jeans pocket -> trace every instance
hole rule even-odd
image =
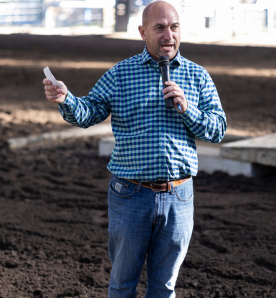
[[[110,184],[110,191],[116,196],[122,198],[127,198],[132,196],[136,189],[137,185],[136,185],[132,183],[127,183],[127,181],[123,179],[121,179],[115,176],[114,175],[111,179]]]
[[[177,198],[179,201],[187,203],[188,202],[192,200],[194,196],[193,194],[188,198],[187,199],[183,198],[182,199],[176,191],[175,190],[175,194]]]
[[[194,195],[193,190],[193,185],[192,180],[190,180],[185,183],[184,184],[174,188],[174,191],[175,195],[179,201],[186,203],[191,202],[189,201],[193,200]]]

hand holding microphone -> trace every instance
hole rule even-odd
[[[187,110],[188,106],[188,104],[183,91],[177,84],[171,81],[170,80],[169,64],[170,62],[168,57],[164,55],[160,56],[158,64],[161,72],[163,84],[163,91],[166,107],[167,108],[169,109],[175,107],[176,109],[179,113],[183,113]]]
[[[168,57],[164,55],[163,55],[159,57],[158,64],[161,72],[163,84],[163,88],[164,90],[167,86],[165,84],[165,82],[170,81],[169,64],[170,62]],[[165,102],[166,106],[167,109],[172,108],[174,107],[173,98],[171,97],[167,97],[169,98],[165,98]]]

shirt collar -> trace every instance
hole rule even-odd
[[[151,60],[155,62],[156,63],[157,63],[150,55],[147,50],[147,47],[145,46],[144,50],[141,56],[141,63],[142,65],[146,63]],[[174,58],[170,63],[170,64],[174,64],[177,67],[181,65],[181,58],[179,48],[176,55]]]

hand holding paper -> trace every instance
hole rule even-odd
[[[46,97],[48,100],[54,103],[61,103],[66,99],[67,93],[67,88],[63,82],[57,81],[51,72],[48,66],[43,69],[43,70],[46,77],[43,81]]]
[[[43,69],[45,75],[47,79],[51,81],[53,85],[57,86],[61,88],[63,87],[63,85],[57,81],[51,72],[48,66]]]

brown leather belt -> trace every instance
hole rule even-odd
[[[142,182],[142,185],[143,187],[151,189],[153,191],[157,192],[170,191],[171,189],[171,182],[160,183],[148,182]],[[187,176],[187,177],[180,179],[172,181],[174,187],[178,186],[184,183],[190,179],[191,177],[192,176]],[[139,181],[137,180],[125,179],[124,177],[124,179],[129,181],[135,184],[139,184]]]

